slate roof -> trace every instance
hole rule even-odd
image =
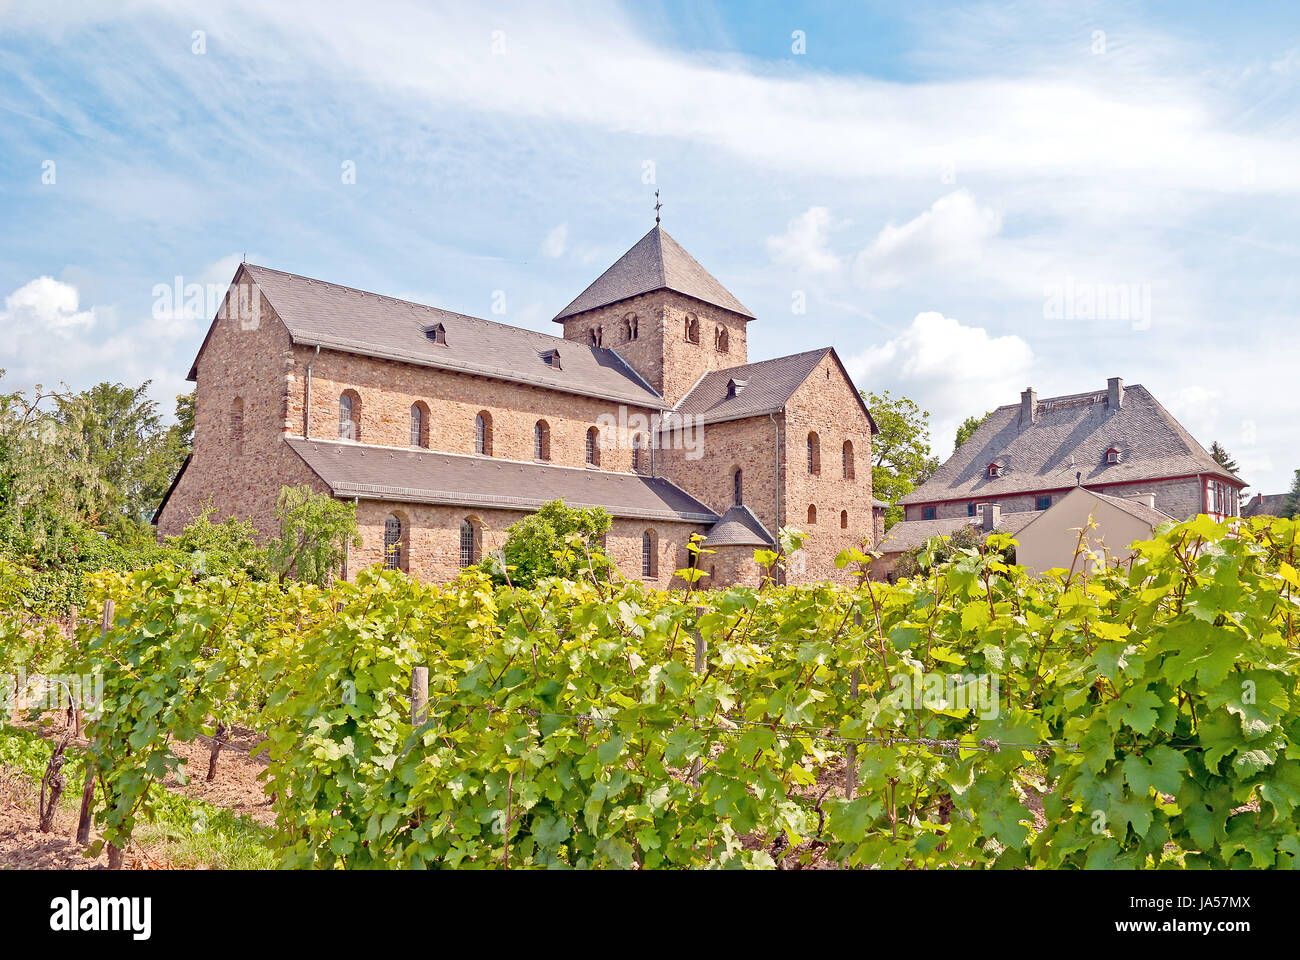
[[[753,318],[751,312],[666,232],[657,224],[653,228],[554,318],[557,323],[577,314],[656,290],[667,289],[725,309],[747,318]]]
[[[930,479],[901,499],[905,505],[947,500],[984,498],[1076,486],[1076,473],[1081,473],[1082,485],[1125,483],[1207,473],[1242,484],[1243,480],[1223,468],[1141,385],[1125,386],[1120,410],[1110,410],[1106,390],[1038,400],[1038,421],[1021,425],[1020,403],[1000,406]],[[1119,464],[1108,464],[1106,453],[1112,445],[1122,450]],[[1005,466],[1002,475],[989,479],[988,466],[995,461]]]
[[[738,545],[762,547],[774,545],[775,540],[749,508],[743,505],[736,505],[728,509],[721,518],[709,531],[704,546],[709,547]]]
[[[1258,494],[1252,498],[1243,506],[1242,517],[1267,516],[1281,516],[1288,494],[1283,493],[1271,495]]]
[[[663,408],[662,397],[612,350],[597,348],[545,334],[250,264],[241,266],[261,289],[297,343],[504,379],[654,408]],[[433,343],[425,333],[440,322],[445,328],[446,345]],[[559,370],[547,365],[542,355],[554,349],[560,352]]]
[[[794,394],[827,354],[832,354],[838,364],[839,359],[833,348],[826,347],[787,356],[707,372],[663,419],[661,430],[672,430],[682,418],[689,416],[698,418],[697,423],[719,422],[781,412]],[[734,380],[744,382],[743,388],[733,397],[728,394],[729,383]],[[859,394],[859,403],[871,424],[873,434],[878,432],[873,418]]]
[[[491,507],[529,511],[560,497],[573,507],[598,506],[619,517],[714,524],[720,517],[666,479],[485,457],[445,454],[432,451],[294,438],[284,440],[339,497],[419,503]]]
[[[921,546],[926,540],[939,535],[951,536],[965,526],[980,527],[983,519],[978,515],[974,517],[961,517],[930,520],[910,520],[900,522],[891,527],[876,550],[884,554],[901,553]],[[996,532],[1014,535],[1043,513],[1040,510],[1000,514]]]

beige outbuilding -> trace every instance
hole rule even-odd
[[[1126,562],[1132,555],[1132,544],[1136,541],[1149,539],[1160,525],[1174,519],[1154,508],[1154,494],[1140,494],[1127,498],[1114,497],[1079,486],[1058,500],[1048,509],[1040,512],[1015,535],[1018,545],[1016,553],[1017,563],[1036,574],[1055,568],[1072,569],[1083,530],[1083,545],[1094,557],[1080,557],[1079,567],[1095,568],[1100,561],[1109,564]]]

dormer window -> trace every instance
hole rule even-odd
[[[1107,464],[1117,464],[1120,462],[1121,452],[1117,447],[1112,447],[1107,450],[1106,459]]]
[[[442,323],[438,323],[426,330],[426,337],[432,342],[436,344],[443,345],[447,344],[445,327]]]
[[[995,479],[1002,475],[1004,467],[1001,463],[995,462],[989,464],[987,472],[988,479]]]
[[[554,370],[561,370],[560,354],[557,349],[546,350],[541,357],[548,367]]]
[[[748,380],[733,379],[728,380],[727,393],[727,398],[733,398],[741,394],[747,385]]]

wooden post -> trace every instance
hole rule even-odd
[[[706,648],[704,639],[697,626],[693,631],[694,645],[694,673],[701,674],[705,672],[705,654]],[[702,768],[702,758],[697,758],[692,764],[690,775],[691,783],[698,787]],[[697,618],[704,614],[704,609],[700,607],[695,607]]]
[[[89,844],[90,833],[94,799],[95,773],[89,750],[86,754],[86,774],[76,839],[78,844],[84,846]],[[115,602],[111,599],[105,599],[101,624],[101,634],[106,635],[113,626],[115,613]],[[110,848],[110,862],[114,848]],[[120,851],[117,859],[120,866]]]
[[[857,744],[850,744],[846,751],[845,792],[846,799],[852,800],[855,796],[857,780]],[[859,695],[860,678],[861,672],[860,668],[855,667],[850,678],[850,699],[856,701]],[[855,611],[854,618],[855,627],[860,630],[862,625],[861,614]]]
[[[417,728],[428,720],[428,667],[417,666],[412,668],[411,689],[411,724]]]

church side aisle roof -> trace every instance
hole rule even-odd
[[[719,516],[666,479],[489,457],[448,454],[431,451],[287,437],[286,442],[338,497],[475,507],[533,510],[550,501],[561,498],[571,507],[599,506],[618,517],[713,524]]]

